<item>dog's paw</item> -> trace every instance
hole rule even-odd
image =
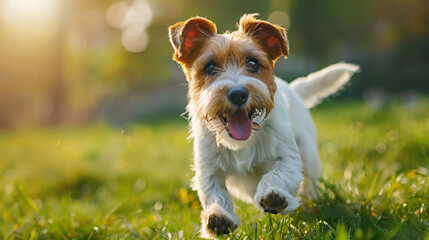
[[[288,202],[286,201],[286,197],[282,196],[276,192],[272,191],[260,199],[259,204],[264,210],[264,212],[267,212],[275,214],[280,213],[288,206]]]
[[[231,231],[235,230],[236,227],[238,227],[223,217],[217,216],[213,214],[208,217],[207,224],[208,229],[212,230],[216,235],[228,234]]]
[[[265,212],[267,212],[275,214],[279,213],[285,215],[297,209],[301,205],[298,199],[287,192],[276,188],[268,188],[263,191],[258,191],[255,195],[254,200],[258,207]]]
[[[229,233],[237,228],[240,223],[238,216],[233,212],[229,213],[222,208],[218,204],[214,204],[202,212],[201,216],[202,222],[201,237],[206,238],[213,238],[220,235]]]

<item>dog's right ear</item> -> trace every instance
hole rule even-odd
[[[186,22],[179,22],[169,27],[169,38],[172,45],[175,51],[173,59],[183,64],[190,62],[194,57],[196,57],[207,39],[215,34],[217,30],[215,24],[209,20],[201,17],[196,17],[188,19]]]
[[[277,25],[269,23],[269,22],[257,19],[256,16],[259,14],[244,14],[240,20],[239,25],[239,29],[253,38],[260,43],[273,61],[274,62],[282,55],[286,58],[289,53],[289,46],[287,37],[285,29]]]

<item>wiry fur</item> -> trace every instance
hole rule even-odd
[[[194,140],[194,166],[195,176],[192,183],[193,188],[197,190],[203,209],[201,235],[208,238],[223,233],[229,228],[233,230],[241,223],[233,208],[232,195],[247,202],[256,204],[260,209],[268,212],[286,214],[298,208],[300,204],[296,196],[300,186],[305,194],[317,197],[317,182],[321,175],[321,164],[318,156],[316,130],[307,107],[313,105],[322,98],[338,90],[359,67],[343,63],[333,65],[317,73],[300,79],[290,85],[273,75],[273,67],[276,60],[282,55],[287,56],[289,47],[284,29],[264,21],[255,19],[255,15],[244,15],[239,24],[239,30],[231,33],[218,34],[212,33],[216,28],[213,23],[206,19],[197,17],[170,27],[170,40],[175,50],[174,59],[181,63],[189,81],[189,102],[187,108],[190,118],[191,136]],[[236,140],[228,134],[225,123],[220,119],[219,115],[232,113],[238,110],[248,113],[258,109],[265,113],[253,121],[253,130],[249,138],[243,141]],[[226,98],[228,88],[243,87],[249,91],[249,99],[243,106],[237,107]],[[249,72],[246,68],[246,60],[250,57],[257,58],[261,66],[257,73]],[[215,62],[218,68],[213,76],[204,74],[204,66],[211,61]]]

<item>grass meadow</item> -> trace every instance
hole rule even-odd
[[[188,187],[191,179],[192,143],[187,141],[187,121],[179,117],[172,119],[147,122],[116,128],[103,124],[77,128],[61,128],[31,129],[0,132],[0,239],[199,239],[198,234],[201,208],[196,193]],[[303,199],[303,204],[298,210],[285,217],[260,213],[255,206],[236,201],[236,211],[242,221],[242,226],[234,233],[219,238],[224,239],[429,239],[429,100],[425,99],[412,109],[407,108],[400,102],[391,102],[376,110],[367,107],[364,102],[344,102],[336,101],[325,103],[312,110],[319,135],[319,147],[323,165],[323,177],[320,189],[320,200]]]

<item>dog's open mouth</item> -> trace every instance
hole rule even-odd
[[[224,124],[226,126],[226,130],[230,137],[234,138],[235,140],[242,141],[247,140],[250,136],[253,129],[258,130],[260,124],[264,118],[265,115],[264,110],[254,109],[248,113],[244,111],[240,110],[233,113],[221,113],[218,115],[220,119]]]

